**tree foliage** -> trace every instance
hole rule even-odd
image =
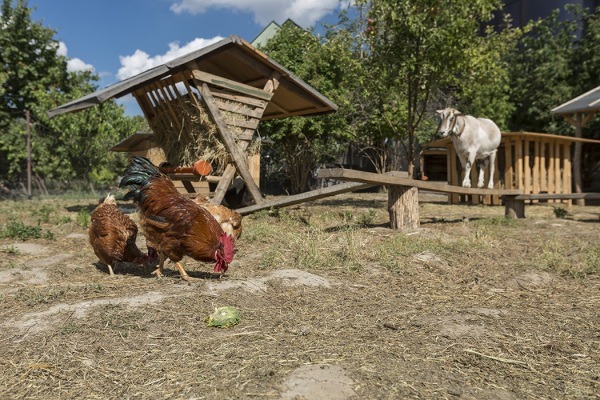
[[[331,34],[324,43],[310,32],[302,29],[292,23],[285,23],[275,37],[269,40],[264,49],[265,53],[333,101],[341,100],[339,113],[331,115],[304,117],[295,117],[270,121],[261,126],[261,135],[268,138],[271,143],[267,150],[274,161],[270,166],[271,171],[280,171],[291,192],[296,193],[306,190],[312,172],[316,164],[332,161],[339,151],[340,141],[348,142],[351,138],[352,134],[344,117],[345,99],[344,81],[347,77],[346,73],[348,48]]]
[[[499,59],[501,48],[489,44],[481,34],[481,26],[491,20],[493,13],[501,4],[495,0],[459,0],[450,2],[439,0],[414,1],[408,0],[369,0],[369,41],[371,48],[371,64],[377,66],[380,87],[398,93],[397,103],[386,102],[383,107],[392,107],[395,112],[390,113],[389,124],[395,135],[394,139],[403,142],[407,153],[410,172],[414,163],[416,140],[427,133],[419,130],[431,113],[433,101],[440,93],[461,94],[460,89],[468,89],[463,91],[465,97],[473,97],[466,85],[475,82],[496,81],[502,82],[505,78],[500,67],[496,68],[491,61]],[[385,109],[380,111],[385,115]]]
[[[124,115],[124,108],[110,101],[100,106],[74,114],[69,114],[50,119],[46,115],[47,111],[96,90],[98,77],[90,71],[68,72],[66,58],[57,54],[59,44],[54,38],[56,32],[31,19],[31,11],[26,0],[3,0],[0,23],[0,179],[11,182],[22,180],[26,165],[25,132],[27,128],[24,119],[24,111],[29,110],[31,115],[32,151],[32,162],[34,175],[41,186],[48,180],[67,185],[74,180],[101,183],[113,182],[116,177],[116,172],[122,168],[122,157],[108,152],[109,148],[124,137],[134,132],[140,124],[140,118],[132,119]]]

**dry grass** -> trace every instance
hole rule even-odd
[[[0,202],[0,215],[18,217],[26,224],[36,225],[42,214],[41,230],[53,232],[54,239],[29,239],[24,243],[44,246],[46,251],[35,255],[19,250],[22,241],[0,238],[0,289],[2,330],[0,352],[0,398],[260,398],[280,398],[283,380],[295,369],[306,364],[340,365],[351,377],[356,398],[597,399],[600,388],[600,346],[598,311],[600,304],[599,207],[572,207],[570,219],[557,219],[551,206],[527,206],[527,220],[506,221],[501,207],[460,206],[423,202],[421,210],[422,229],[408,234],[388,230],[384,194],[355,194],[340,196],[305,205],[246,217],[236,259],[222,281],[210,279],[211,266],[184,259],[189,274],[205,279],[191,285],[183,284],[170,264],[168,277],[157,281],[148,271],[130,266],[117,270],[117,278],[111,279],[80,235],[86,232],[76,221],[78,212],[93,209],[97,199],[56,199],[33,202]],[[256,281],[283,269],[297,269],[328,279],[332,286],[291,285],[280,279]],[[217,306],[234,305],[241,311],[241,323],[230,329],[208,328],[203,320]],[[212,290],[227,283],[232,289]]]
[[[222,141],[216,125],[203,107],[195,104],[188,100],[171,104],[171,110],[156,108],[156,116],[150,121],[150,126],[154,133],[156,143],[164,150],[167,160],[176,165],[188,166],[200,159],[211,163],[216,172],[222,172],[231,159],[230,155]],[[232,123],[237,119],[247,119],[243,115],[223,110],[224,117]],[[247,154],[251,155],[256,154],[260,151],[260,141],[254,139],[248,148]],[[232,126],[228,127],[236,141],[244,129]],[[172,119],[173,114],[177,116],[176,124]],[[238,103],[231,103],[238,106],[243,107]]]

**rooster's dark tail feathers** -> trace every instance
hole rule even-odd
[[[154,178],[163,176],[159,169],[146,158],[139,156],[134,156],[131,162],[126,168],[124,176],[120,182],[119,187],[123,187],[127,186],[133,189],[124,196],[124,200],[133,199],[141,204],[145,197],[143,194],[143,190],[150,182]]]

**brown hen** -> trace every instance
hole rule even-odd
[[[217,221],[206,209],[201,207],[192,200],[180,194],[175,187],[172,181],[147,159],[139,156],[134,156],[126,169],[124,176],[120,183],[120,187],[128,186],[131,190],[126,194],[125,199],[132,198],[140,209],[140,224],[148,241],[154,245],[160,256],[159,266],[155,272],[156,276],[162,276],[164,263],[167,258],[175,263],[183,280],[191,280],[186,272],[179,262],[184,256],[188,256],[196,260],[206,262],[215,261],[214,271],[223,274],[227,269],[234,256],[234,241],[231,236],[225,233]]]
[[[208,210],[221,226],[224,232],[230,235],[237,240],[240,236],[242,232],[242,215],[237,212],[236,211],[222,205],[211,203],[208,197],[204,196],[198,196],[193,200],[202,207]]]
[[[91,223],[88,231],[89,241],[96,255],[103,264],[107,265],[110,275],[114,276],[113,268],[120,262],[127,262],[137,264],[150,264],[151,258],[140,250],[136,244],[136,239],[138,231],[137,225],[126,215],[118,209],[114,196],[109,194],[103,202],[91,213]]]

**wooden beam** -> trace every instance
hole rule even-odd
[[[467,188],[460,186],[455,186],[441,182],[423,181],[399,176],[395,176],[388,174],[380,174],[348,169],[336,168],[332,169],[321,169],[317,171],[317,177],[344,180],[388,186],[409,186],[431,191],[436,192],[461,194],[470,195],[514,195],[523,194],[523,191],[518,189],[501,189]]]
[[[207,83],[203,83],[198,89],[199,89],[207,107],[211,114],[220,134],[224,144],[226,146],[232,157],[238,172],[244,181],[248,190],[256,203],[260,204],[263,200],[262,196],[259,189],[254,182],[247,165],[247,156],[240,154],[240,150],[228,128],[226,123],[214,100]]]
[[[303,193],[295,195],[287,196],[273,200],[263,202],[259,204],[237,209],[235,211],[243,215],[245,215],[256,212],[263,209],[281,207],[285,207],[300,204],[308,201],[312,201],[331,196],[344,193],[351,192],[379,185],[375,184],[370,184],[349,182],[347,183],[339,184],[332,186]]]
[[[261,89],[254,87],[235,81],[220,77],[219,76],[207,73],[196,68],[192,73],[195,79],[201,82],[200,86],[206,83],[212,85],[220,87],[267,101],[268,102],[272,98],[273,94]]]

